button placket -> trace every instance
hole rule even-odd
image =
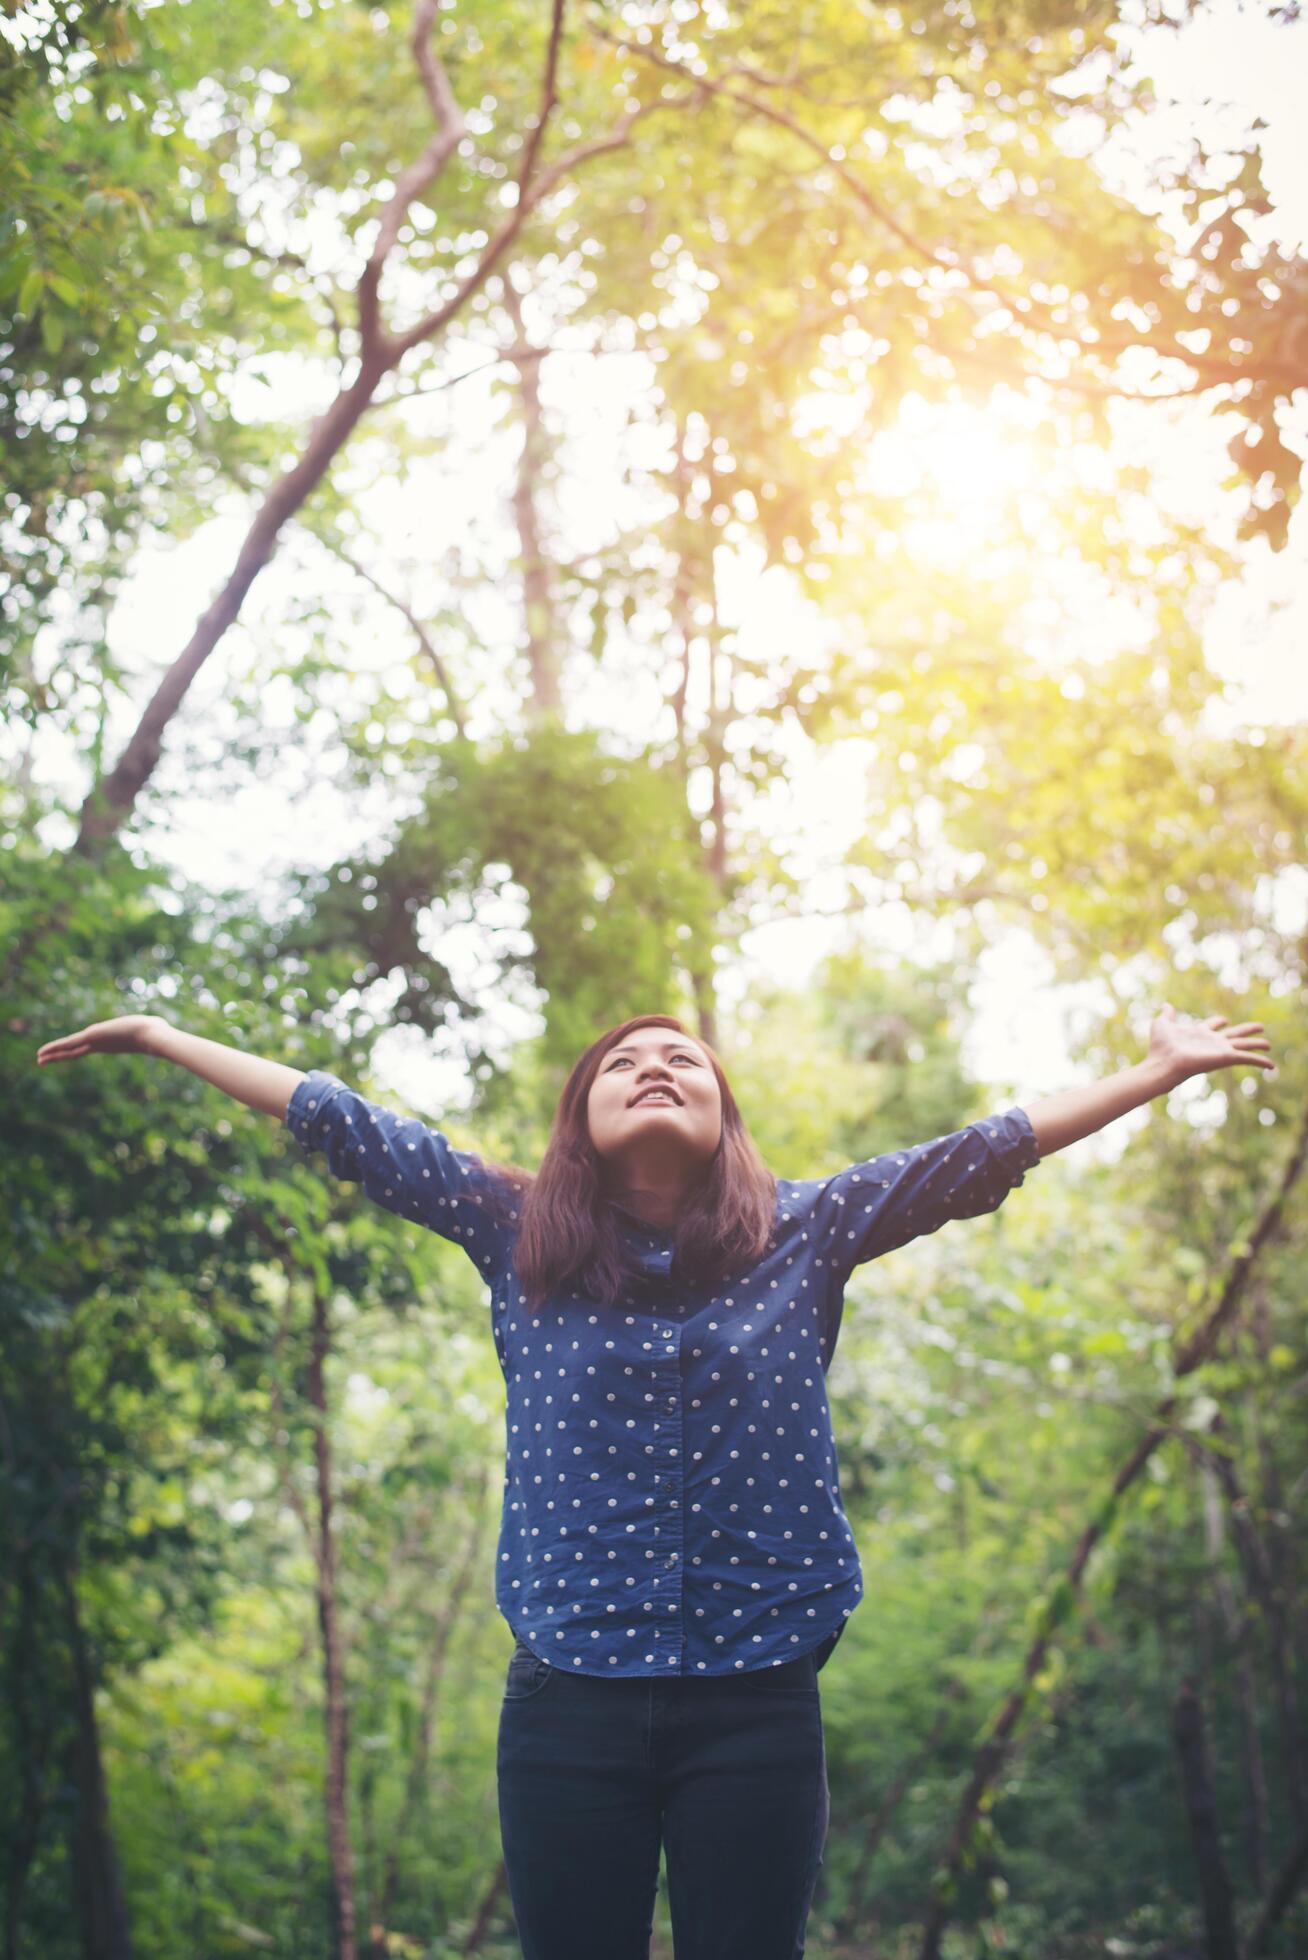
[[[682,1666],[684,1633],[683,1590],[684,1565],[681,1424],[677,1421],[682,1391],[680,1357],[681,1327],[677,1324],[675,1308],[681,1303],[665,1302],[652,1336],[660,1351],[653,1370],[658,1418],[653,1425],[653,1454],[655,1469],[654,1576],[652,1590],[656,1620],[651,1641],[664,1667],[679,1672]]]

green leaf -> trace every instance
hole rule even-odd
[[[20,316],[29,317],[33,316],[42,299],[45,286],[45,276],[43,268],[34,265],[24,279],[18,295],[16,310]]]

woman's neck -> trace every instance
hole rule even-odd
[[[648,1187],[627,1187],[608,1191],[607,1195],[614,1201],[649,1224],[668,1229],[676,1228],[683,1201],[682,1194]]]

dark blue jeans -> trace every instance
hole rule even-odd
[[[619,1679],[580,1675],[539,1658],[519,1642],[508,1665],[497,1742],[499,1817],[508,1883],[524,1960],[648,1960],[661,1847],[664,1853],[676,1960],[803,1960],[806,1924],[828,1831],[829,1795],[817,1670],[835,1643],[831,1637],[817,1651],[774,1667],[729,1676]]]

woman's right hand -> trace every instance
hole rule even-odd
[[[75,1032],[46,1043],[38,1050],[36,1058],[38,1065],[67,1060],[94,1053],[149,1053],[151,1033],[160,1025],[160,1017],[146,1014],[133,1014],[91,1024]]]

